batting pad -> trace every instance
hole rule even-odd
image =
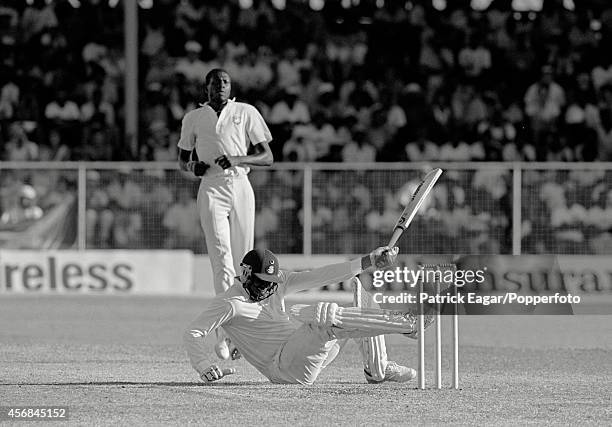
[[[377,335],[375,336],[355,339],[362,356],[364,370],[369,376],[369,380],[380,381],[384,381],[387,362],[386,344],[384,335]],[[372,295],[365,289],[359,279],[356,277],[352,279],[354,299],[354,306],[365,308],[378,308],[379,306],[373,299]]]
[[[406,334],[412,338],[417,338],[417,315],[409,312],[404,312],[385,309],[354,307],[337,307],[332,315],[328,312],[325,317],[325,324],[321,324],[321,303],[313,305],[297,304],[290,307],[290,314],[298,320],[304,323],[313,323],[322,326],[333,326],[339,328],[363,333],[363,337],[392,333],[399,333]],[[433,321],[433,315],[426,315],[426,327],[430,325]],[[428,316],[432,320],[427,321]],[[355,337],[360,334],[354,334]]]

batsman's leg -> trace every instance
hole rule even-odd
[[[384,335],[377,335],[377,336],[358,338],[355,339],[362,355],[363,361],[364,373],[368,381],[383,381],[385,377],[385,373],[387,365],[387,360],[386,345]],[[351,281],[354,293],[354,304],[356,307],[371,308],[378,308],[378,304],[374,302],[369,292],[363,288],[361,281],[355,276]]]
[[[401,311],[373,308],[351,307],[339,307],[337,303],[321,302],[314,305],[308,305],[298,304],[291,307],[290,312],[292,316],[301,322],[313,324],[323,327],[332,327],[337,338],[349,338],[368,337],[383,334],[400,333],[412,338],[416,338],[418,333],[417,322],[417,314],[411,311]],[[434,315],[429,310],[425,315],[425,328],[429,327],[433,323]]]
[[[338,353],[339,345],[337,340],[329,328],[322,328],[312,324],[304,324],[296,330],[275,356],[274,365],[274,373],[269,379],[275,383],[298,384],[310,385],[314,383],[323,368],[331,363]]]

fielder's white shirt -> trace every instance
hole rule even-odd
[[[356,259],[351,261],[327,266],[304,272],[290,272],[279,270],[285,282],[279,284],[275,294],[260,302],[251,302],[241,283],[237,281],[227,291],[214,297],[201,315],[192,322],[184,335],[184,341],[192,366],[200,375],[215,361],[214,356],[209,357],[210,347],[205,346],[204,339],[222,325],[227,335],[246,360],[264,375],[268,377],[274,360],[274,356],[300,326],[299,322],[292,320],[282,307],[285,294],[316,287],[327,286],[352,278],[361,272],[361,259]]]
[[[249,168],[241,165],[224,170],[213,161],[222,155],[235,156],[246,156],[250,142],[254,145],[272,140],[271,134],[263,118],[256,108],[249,104],[228,100],[227,104],[223,109],[218,117],[213,108],[207,103],[198,108],[187,113],[183,118],[178,148],[189,151],[195,149],[200,161],[205,162],[211,166],[202,179],[244,174],[249,173]]]

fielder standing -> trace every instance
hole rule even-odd
[[[241,258],[253,247],[255,206],[254,193],[247,176],[250,166],[270,166],[274,160],[269,146],[272,136],[262,116],[253,106],[230,99],[231,79],[226,70],[214,69],[205,76],[205,89],[208,101],[184,116],[179,143],[179,165],[182,170],[189,171],[201,179],[197,200],[201,224],[205,234],[206,243],[214,277],[214,287],[216,295],[225,291],[232,285]],[[218,356],[224,360],[230,357],[229,341],[220,330],[217,335],[218,341],[215,349]],[[198,160],[192,161],[192,150],[195,150]],[[248,154],[249,146],[253,145],[253,154]]]

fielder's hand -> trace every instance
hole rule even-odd
[[[387,246],[383,246],[376,249],[369,254],[370,264],[377,269],[380,269],[388,267],[392,265],[396,262],[397,256],[399,249],[398,247],[391,248]]]
[[[232,156],[223,155],[215,159],[215,163],[219,165],[221,168],[226,169],[237,165],[238,163],[236,160],[236,158]]]
[[[195,176],[199,177],[204,175],[210,166],[204,162],[200,161],[191,161],[186,164],[188,165],[187,166],[188,170],[192,172]]]
[[[206,383],[211,383],[220,379],[228,375],[235,374],[236,370],[233,368],[229,368],[221,369],[216,365],[212,365],[206,369],[201,375],[201,379]]]

